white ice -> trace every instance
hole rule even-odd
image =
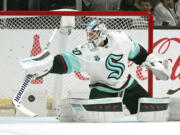
[[[134,118],[127,118],[122,121],[123,122],[115,123],[62,123],[57,120],[53,117],[46,118],[40,117],[42,118],[23,118],[5,117],[1,117],[0,120],[0,135],[170,135],[175,134],[173,135],[179,134],[179,130],[180,124],[179,122],[143,122],[139,122]]]

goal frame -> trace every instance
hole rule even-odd
[[[153,17],[152,13],[145,11],[0,11],[0,16],[39,16],[48,16],[46,15],[55,16],[75,16],[147,16],[148,18],[148,53],[152,53],[153,51]],[[148,91],[151,96],[153,96],[153,76],[152,71],[148,71]]]

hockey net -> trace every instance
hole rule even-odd
[[[17,63],[17,59],[23,58],[31,56],[35,56],[42,52],[47,42],[51,36],[54,29],[59,29],[59,31],[54,38],[50,47],[51,52],[55,55],[65,51],[70,51],[77,46],[83,44],[87,42],[86,31],[85,33],[86,24],[90,22],[95,19],[99,19],[103,21],[109,31],[123,31],[133,38],[143,46],[150,52],[152,52],[152,16],[151,14],[144,12],[86,12],[72,11],[74,12],[66,11],[58,11],[54,12],[16,12],[16,14],[12,12],[3,13],[0,17],[0,19],[1,51],[0,49],[1,57],[1,61],[5,64],[1,64],[0,79],[1,82],[0,93],[1,104],[7,103],[6,100],[11,101],[12,96],[15,94],[18,88],[22,81],[23,75],[24,75],[21,68]],[[45,95],[48,101],[52,101],[55,107],[57,102],[61,99],[66,99],[74,95],[82,97],[84,93],[88,98],[89,86],[89,76],[85,73],[76,72],[66,75],[48,75],[47,77],[41,78],[37,80],[33,80],[28,87],[28,91],[37,92],[39,91],[40,93],[45,92]],[[152,94],[152,75],[146,69],[142,69],[141,67],[129,62],[129,69],[132,74],[134,78],[136,78],[141,85]],[[61,27],[62,20],[62,16],[74,16],[75,26],[70,32],[69,29]]]

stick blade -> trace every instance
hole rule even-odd
[[[14,106],[15,104],[16,109],[17,109],[26,115],[30,117],[35,117],[39,116],[35,113],[31,111],[22,105],[23,104],[13,102]]]
[[[178,90],[173,90],[169,89],[167,92],[168,95],[172,95],[176,93]]]

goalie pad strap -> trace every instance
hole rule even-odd
[[[53,65],[50,71],[50,73],[54,73],[61,74],[67,73],[67,67],[66,63],[64,59],[61,55],[58,55],[54,57]]]
[[[146,59],[149,54],[148,53],[139,43],[140,50],[138,55],[137,53],[137,56],[135,58],[131,59],[128,60],[135,62],[133,63],[140,65],[146,60]]]

